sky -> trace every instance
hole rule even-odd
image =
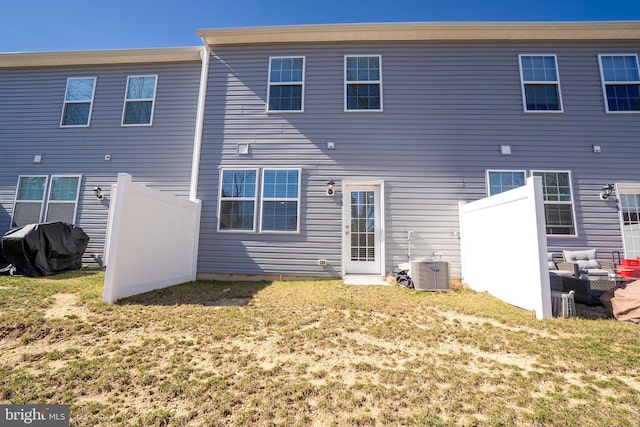
[[[384,22],[449,22],[472,21],[571,21],[640,20],[640,0],[366,0],[155,0],[0,0],[0,52],[58,51],[198,46],[202,43],[195,33],[196,29],[259,26],[337,23]]]

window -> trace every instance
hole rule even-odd
[[[638,69],[638,59],[636,54],[630,55],[599,55],[599,60],[604,96],[606,100],[605,105],[606,112],[623,112],[640,111],[640,77]]]
[[[67,79],[67,84],[66,88],[61,121],[61,126],[66,127],[84,127],[89,126],[96,83],[96,77],[89,77],[85,78],[71,78]]]
[[[20,176],[18,182],[12,218],[12,227],[17,227],[33,223],[62,221],[71,224],[75,223],[81,176],[77,175],[69,176],[58,175],[44,176]]]
[[[52,176],[50,182],[47,207],[45,217],[46,222],[62,221],[69,223],[73,223],[75,219],[76,210],[79,191],[79,186],[80,176]]]
[[[515,171],[487,170],[487,181],[488,195],[491,196],[525,185],[526,175],[524,170]]]
[[[222,170],[219,216],[219,230],[232,230],[255,231],[256,194],[257,182],[256,183],[257,170]]]
[[[266,169],[263,171],[262,194],[262,208],[261,231],[294,232],[298,232],[299,205],[300,193],[299,189],[300,171],[295,169],[287,170]]]
[[[129,76],[127,82],[125,102],[123,113],[122,125],[151,125],[153,116],[154,104],[156,90],[157,76]]]
[[[269,74],[268,101],[268,111],[303,111],[303,106],[304,92],[303,88],[304,82],[304,57],[270,57]]]
[[[546,228],[547,235],[575,235],[572,195],[570,172],[542,171],[533,171],[531,175],[541,177],[542,181],[544,204]]]
[[[526,112],[541,111],[562,111],[559,79],[555,55],[519,55],[520,63],[521,80],[524,109]]]
[[[301,171],[297,169],[263,169],[260,207],[260,232],[299,233],[300,192],[300,181]],[[219,214],[219,223],[218,230],[223,231],[239,231],[252,232],[256,231],[256,222],[258,203],[258,169],[222,169]]]
[[[352,111],[367,110],[382,111],[382,86],[381,63],[381,56],[345,56],[345,111]]]

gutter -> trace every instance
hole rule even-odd
[[[206,35],[203,35],[202,38],[204,45],[200,53],[202,62],[197,110],[195,127],[192,166],[190,187],[189,194],[189,198],[192,202],[197,200],[197,193],[199,178],[200,163],[204,120],[209,69],[211,51],[205,40]]]

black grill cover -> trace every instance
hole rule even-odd
[[[69,270],[79,269],[82,265],[82,256],[87,246],[89,239],[82,229],[63,222],[54,222],[50,223],[31,224],[8,231],[2,238],[2,251],[6,260],[16,268],[18,273],[28,276],[46,276]]]

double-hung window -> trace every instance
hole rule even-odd
[[[299,230],[300,184],[300,170],[294,169],[281,170],[279,169],[263,169],[262,192],[262,202],[261,231],[270,232],[298,232]]]
[[[382,86],[381,55],[374,55],[372,56],[345,56],[345,90],[345,99],[344,104],[345,111],[382,111]]]
[[[255,232],[259,207],[260,211],[260,232],[271,233],[299,233],[300,203],[300,169],[284,169],[266,168],[261,171],[262,187],[258,184],[259,169],[223,169],[221,175],[219,218],[218,230],[223,231]]]
[[[488,195],[491,196],[525,185],[526,177],[526,172],[523,170],[487,170],[487,183]]]
[[[522,92],[524,107],[524,111],[529,112],[553,111],[558,112],[562,112],[562,106],[559,77],[557,66],[557,60],[555,55],[519,55]]]
[[[638,65],[638,58],[636,54],[618,55],[598,55],[604,96],[606,101],[605,106],[606,112],[635,112],[640,111],[640,75]]]
[[[552,171],[532,171],[532,175],[541,177],[542,181],[544,205],[546,229],[546,235],[575,235],[576,233],[574,222],[573,202],[570,172]]]
[[[303,111],[304,99],[304,81],[305,57],[271,57],[269,66],[268,111]]]
[[[256,226],[255,216],[256,212],[257,170],[253,169],[222,169],[219,216],[219,230],[248,231],[254,231]]]
[[[61,123],[61,127],[84,127],[89,126],[96,84],[96,77],[86,77],[84,78],[68,78],[65,93]]]
[[[157,76],[152,75],[148,76],[129,76],[127,82],[123,112],[122,122],[122,126],[151,125],[152,123],[156,92]]]
[[[17,227],[33,223],[61,221],[71,224],[75,223],[80,186],[81,175],[38,175],[36,176],[20,176],[18,181],[12,219],[12,227]]]

